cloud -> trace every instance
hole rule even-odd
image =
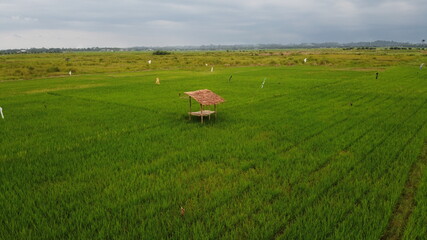
[[[27,17],[17,16],[12,16],[10,19],[15,22],[23,23],[32,22],[36,22],[39,20],[36,18]]]
[[[110,0],[84,0],[65,1],[43,0],[3,0],[0,4],[0,36],[5,37],[15,34],[22,35],[24,40],[35,36],[33,32],[42,32],[45,37],[44,41],[56,46],[68,47],[74,44],[95,46],[109,44],[109,46],[143,46],[181,45],[196,44],[274,43],[321,42],[328,41],[366,41],[379,39],[416,42],[424,37],[427,5],[421,0],[380,0],[376,1],[360,0],[286,0],[177,0],[124,0],[120,1]],[[9,38],[1,38],[1,48],[8,48],[12,46],[31,47],[42,43],[35,41],[14,41]],[[104,40],[107,35],[109,40]]]
[[[125,47],[128,43],[115,35],[107,32],[95,32],[97,33],[83,31],[65,30],[50,30],[36,29],[32,30],[19,31],[7,32],[0,32],[0,38],[9,44],[9,48],[32,48],[30,47],[39,48],[53,48],[72,47],[77,48],[103,46],[112,46]]]

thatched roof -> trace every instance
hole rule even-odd
[[[224,99],[219,96],[211,91],[207,89],[202,89],[204,90],[200,90],[188,92],[183,92],[193,98],[198,102],[203,105],[213,105],[218,104],[224,102]]]

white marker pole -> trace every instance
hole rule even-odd
[[[0,112],[2,119],[4,119],[4,115],[3,114],[1,106],[0,108]]]
[[[307,62],[307,58],[305,58],[304,61],[305,64]]]
[[[72,71],[70,69],[69,73],[70,77],[72,75]]]
[[[265,77],[262,83],[261,87],[262,89],[265,83],[266,79]]]
[[[149,59],[148,64],[151,64],[151,60],[150,61]]]
[[[211,72],[215,71],[214,70],[214,67],[211,67]]]
[[[424,65],[424,64],[423,62],[420,66],[420,70],[422,70],[422,69]]]

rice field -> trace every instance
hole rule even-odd
[[[5,117],[0,121],[0,239],[427,239],[427,69],[419,69],[420,64],[427,61],[427,53],[418,51],[345,51],[333,49],[318,50],[209,52],[179,52],[164,56],[153,56],[148,53],[79,53],[0,56],[0,103]],[[197,116],[188,121],[188,99],[183,92],[209,88],[227,101],[218,106],[218,116],[201,124]],[[155,84],[156,78],[160,78],[160,85]]]

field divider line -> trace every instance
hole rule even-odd
[[[319,195],[322,195],[333,187],[337,185],[340,180],[342,180],[342,178],[338,178],[333,182],[332,183],[329,188],[325,188]],[[308,174],[309,177],[322,169],[315,169],[315,170]],[[381,145],[385,140],[387,137],[385,139],[378,144],[371,148],[371,149],[375,149],[376,147]],[[361,135],[362,136],[366,135],[369,132],[374,128],[370,128],[370,129]],[[347,172],[351,172],[355,167],[356,166],[352,166]],[[359,136],[354,142],[354,143],[361,139],[362,137]],[[363,158],[373,152],[371,151],[369,151],[369,154],[365,154]],[[346,174],[342,174],[343,177]],[[395,112],[394,114],[390,114],[392,115],[396,114]],[[326,164],[323,168],[327,166]],[[296,219],[297,218],[293,219],[296,220]],[[314,198],[313,201],[315,200]],[[295,182],[297,182],[296,180]],[[278,195],[277,197],[279,197]],[[332,157],[333,159],[333,156]]]
[[[308,101],[302,106],[293,104],[291,105],[293,108],[286,109],[286,111],[282,112],[282,114],[294,111],[296,109],[302,109],[303,106],[304,108],[305,109],[312,109],[312,102]],[[255,103],[258,105],[265,105],[265,102],[271,101],[279,97],[284,97],[287,95],[285,94],[280,94],[280,96],[266,97],[267,98],[257,99],[259,100]],[[345,97],[341,95],[343,94],[336,94],[332,95],[325,93],[324,94],[317,97],[322,98],[327,96],[331,96],[331,98],[327,100],[338,99],[343,98]],[[236,109],[243,109],[247,108],[247,104],[238,104],[234,105]],[[271,108],[267,109],[270,110],[271,110]],[[322,106],[318,107],[321,108],[321,107]]]
[[[325,85],[330,85],[331,83],[332,82],[329,82],[324,84],[311,87],[297,89],[294,93],[305,92],[309,89],[317,88],[321,87]],[[277,95],[264,98],[263,98],[258,101],[260,104],[266,101],[277,98],[278,97],[283,97],[287,95],[286,93],[282,93]],[[325,96],[339,96],[333,99],[342,98],[348,98],[348,96],[343,96],[340,92],[339,94],[336,90],[334,95],[332,95],[328,92],[324,92],[322,93],[324,94],[317,98],[319,98]],[[333,82],[332,83],[345,82],[353,82],[350,80],[342,80]],[[371,89],[375,89],[379,87],[375,85],[371,85]],[[243,104],[239,105],[235,105],[239,108],[241,108],[241,106],[247,106]],[[369,95],[369,92],[367,92],[364,96]],[[357,100],[353,100],[351,101],[355,101]],[[380,83],[378,82],[377,82],[378,84]],[[356,95],[356,93],[353,94]],[[364,97],[365,96],[361,97],[364,98]]]
[[[340,175],[343,176],[338,178],[328,187],[327,187],[322,191],[314,198],[313,198],[311,202],[317,201],[320,205],[321,199],[325,198],[326,194],[327,193],[331,191],[333,192],[335,187],[337,186],[339,182],[345,180],[343,179],[347,179],[356,168],[356,166],[352,166],[348,171]],[[281,227],[279,231],[277,231],[274,238],[276,239],[282,235],[283,235],[288,226],[292,225],[295,221],[297,218],[302,216],[304,212],[305,207],[302,207],[294,217],[290,218],[290,220],[285,225]],[[381,145],[389,138],[391,137],[391,135],[387,135],[369,151],[362,157],[359,159],[364,159],[371,154]],[[427,101],[426,101],[418,107],[415,112],[414,112],[408,117],[404,120],[401,122],[405,122],[421,110],[423,106],[427,103]],[[398,124],[396,124],[391,131],[392,133],[397,128]],[[386,171],[385,170],[383,175],[384,175],[388,172]],[[307,202],[306,207],[310,204],[308,203]],[[396,154],[400,154],[401,152],[400,151]],[[357,162],[361,163],[361,161]],[[424,126],[424,122],[423,125],[421,126]],[[319,197],[322,196],[324,197]]]
[[[286,148],[281,152],[283,153],[288,152],[293,149],[313,138],[320,135],[327,130],[332,128],[348,120],[349,118],[350,117],[346,117],[333,123],[327,126],[312,134],[306,137],[300,141]]]
[[[355,169],[356,166],[352,166],[347,172],[348,173],[343,173],[341,178],[337,178],[331,185],[319,194],[316,196],[322,195],[322,197],[317,201],[319,205],[321,201],[321,199],[325,198],[326,194],[327,193],[331,191],[334,192],[333,188],[338,185],[339,182],[344,180],[348,178]],[[372,154],[374,150],[378,148],[381,145],[389,138],[390,138],[390,135],[385,137],[361,158],[362,159],[366,158],[368,155]],[[304,212],[301,208],[298,215],[293,218],[291,218],[292,221],[285,225],[288,227],[295,222],[295,220],[299,217],[301,217]],[[423,106],[427,103],[427,101],[420,105],[420,106],[417,110],[404,120],[401,122],[404,122],[409,119],[421,110]],[[275,238],[277,238],[284,234],[286,227],[283,227],[282,230],[275,234]],[[416,131],[414,134],[408,141],[412,141],[413,139],[419,131]],[[398,151],[395,156],[394,159],[396,159],[402,152],[403,151]],[[427,123],[427,119],[421,126],[422,127]],[[396,129],[398,125],[394,125],[393,129]],[[362,195],[362,197],[366,195],[369,191],[367,189],[366,194]],[[312,201],[313,202],[319,197],[315,197]],[[388,171],[383,171],[385,172],[381,175],[385,175]],[[406,143],[403,147],[405,148],[407,145]],[[421,130],[421,128],[418,129]],[[359,163],[361,163],[360,160]]]
[[[339,80],[337,81],[330,82],[323,84],[317,85],[309,87],[308,89],[315,89],[324,87],[337,84],[341,83],[350,82],[352,81],[350,80]]]
[[[321,192],[316,196],[322,196],[312,199],[311,203],[317,203],[313,206],[317,206],[322,203],[322,199],[325,199],[328,195],[332,195],[338,190],[334,187],[338,186],[339,182],[343,182],[344,180],[349,179],[350,173],[354,171],[355,167],[352,167],[350,171],[347,172],[347,174],[342,174],[343,177],[335,180],[328,188],[324,189],[325,190]],[[289,219],[285,227],[281,228],[282,230],[276,233],[274,238],[276,239],[283,235],[288,227],[294,224],[297,218],[304,216],[305,212],[304,210],[310,205],[308,203],[298,211],[297,214]],[[334,225],[337,226],[349,216],[354,210],[356,206],[360,205],[361,200],[365,198],[371,190],[367,189],[366,188],[360,196],[356,198],[354,203],[353,207],[346,211],[343,216],[339,222]],[[388,172],[385,168],[382,175],[378,178],[380,178]],[[328,239],[327,237],[324,239]],[[331,235],[331,232],[329,236]]]
[[[94,140],[94,139],[99,140],[103,139],[98,136],[95,136],[91,137],[85,137],[81,139],[81,143],[73,142],[75,143],[69,145],[65,148],[59,149],[55,148],[55,152],[58,153],[64,153],[80,149],[82,145],[87,145],[85,144]],[[121,135],[137,131],[148,130],[150,129],[164,126],[164,124],[159,123],[161,124],[157,124],[148,126],[140,126],[136,128],[131,128],[114,132],[108,133],[107,133],[103,136],[114,135]],[[38,154],[41,155],[46,155],[46,152],[45,152]],[[86,154],[86,156],[90,156],[92,154]]]
[[[355,143],[359,141],[370,132],[375,129],[375,125],[373,125],[355,139],[348,144],[343,147],[344,152],[345,151],[348,151]],[[330,161],[328,161],[317,169],[316,169],[308,175],[312,175],[313,174],[320,171],[328,165],[333,158],[338,155],[338,154],[339,153],[335,154],[329,159]],[[361,122],[363,122],[366,120],[362,120],[345,129],[342,133],[346,132],[347,130],[352,128],[356,126]],[[389,114],[388,118],[389,118],[397,114],[400,111],[397,111],[390,114]],[[370,119],[371,117],[376,115],[376,113],[374,113],[364,119]],[[404,108],[405,108],[405,106],[401,107]]]
[[[373,126],[359,136],[353,141],[352,142],[353,144],[361,139],[364,136],[369,132],[375,128]],[[304,179],[312,175],[321,170],[320,168],[317,168],[305,175],[298,179]],[[276,201],[281,195],[282,194],[276,194],[270,199],[269,200],[270,204]],[[363,122],[367,119],[369,119],[373,116],[377,114],[373,112],[373,114],[361,120],[353,125],[352,126],[354,126],[361,122]],[[253,211],[251,215],[256,215],[261,209],[262,208],[258,208]],[[346,129],[352,128],[351,127],[351,126],[338,133],[336,134],[339,135],[346,131]],[[390,116],[396,115],[398,111],[391,113]],[[349,144],[344,147],[348,149],[352,144]],[[391,98],[392,97],[389,97],[380,102],[384,102],[387,100]],[[325,164],[320,165],[325,167],[328,165],[326,164]],[[240,222],[236,222],[236,223],[232,225],[235,226]],[[294,183],[299,181],[300,180],[295,180]],[[335,135],[334,135],[331,139],[335,137]],[[340,180],[338,179],[337,183]],[[333,157],[332,155],[331,160]],[[403,108],[405,107],[404,105]]]
[[[364,136],[371,130],[373,129],[373,127],[369,130],[365,132],[355,140],[352,142],[354,143],[361,139]],[[368,119],[377,114],[378,113],[374,113],[367,117],[365,118],[361,120],[357,123],[354,125],[356,125],[361,122],[362,122],[366,121],[364,119]],[[296,145],[302,144],[303,142],[308,140],[312,138],[311,136],[306,137],[305,139],[297,144]],[[386,101],[390,99],[392,97],[390,96],[385,99],[382,100],[381,103]],[[351,145],[351,144],[348,145],[344,147],[347,149],[352,146]],[[394,115],[398,112],[395,112],[390,115],[392,116]],[[293,148],[295,146],[290,146],[290,148]],[[387,105],[389,106],[393,104],[394,103]],[[374,97],[374,99],[377,99],[377,97]],[[338,122],[335,123],[331,125],[334,125]],[[315,135],[319,135],[317,134],[312,134]],[[338,136],[340,134],[339,132]],[[346,130],[342,131],[343,132]],[[402,98],[401,96],[400,98]],[[314,135],[313,137],[315,137]],[[331,138],[333,138],[332,136]],[[404,109],[404,106],[403,107]]]
[[[393,210],[393,213],[389,219],[389,221],[381,237],[381,240],[396,239],[402,239],[406,226],[411,215],[415,207],[415,197],[423,176],[423,173],[427,166],[427,139],[424,143],[422,151],[417,161],[412,164],[409,172],[407,180],[400,196]]]
[[[314,133],[304,138],[300,141],[296,143],[293,143],[291,146],[287,147],[281,151],[281,153],[285,153],[297,147],[303,143],[321,134],[325,131],[338,125],[348,120],[351,117],[345,117],[344,119],[337,121]],[[392,97],[390,96],[387,98],[382,100],[379,104],[384,102],[390,99]],[[302,129],[303,131],[312,127],[314,124]],[[379,97],[372,97],[374,98],[368,101],[369,102],[371,102],[378,98]],[[338,113],[333,116],[340,114]]]
[[[306,141],[320,134],[322,134],[318,132],[304,138],[304,139],[296,143],[292,143],[292,145],[288,147],[281,151],[283,153],[288,151]],[[302,128],[301,131],[303,131],[309,129],[316,125],[315,123]],[[286,140],[288,140],[289,142],[293,142],[291,140],[286,137],[281,137],[275,140],[279,141]],[[301,109],[301,107],[296,107],[293,109],[289,109],[284,113],[292,112],[292,110],[299,109]],[[379,97],[373,97],[373,98],[368,101],[368,102],[372,102],[374,100],[378,98]],[[392,97],[388,97],[380,102],[381,103],[386,101]],[[360,99],[362,99],[369,95],[370,94],[365,94],[365,95],[359,98]],[[327,129],[334,126],[328,126],[330,127],[326,127],[321,131],[323,131]],[[342,95],[337,95],[339,96],[336,98],[334,99],[343,98]],[[308,109],[313,109],[308,105],[306,106],[304,106]],[[334,117],[340,114],[341,113],[337,113],[332,117]],[[315,109],[319,109],[323,107],[322,105]],[[341,122],[347,120],[345,119],[341,120],[339,121]],[[340,123],[335,123],[338,124]]]
[[[419,159],[412,164],[409,173],[409,177],[402,192],[401,197],[397,203],[395,209],[394,213],[403,214],[403,216],[399,216],[391,215],[388,226],[392,228],[387,228],[384,234],[381,239],[401,239],[405,225],[400,225],[399,222],[395,222],[398,226],[391,226],[393,220],[399,221],[399,219],[405,219],[404,224],[405,224],[411,213],[414,206],[414,199],[416,187],[417,187],[421,180],[422,171],[427,164],[427,143],[426,141],[422,155],[420,155]],[[407,147],[412,142],[422,129],[427,124],[427,120],[421,124],[410,138],[406,142],[402,147],[394,156],[392,159],[395,162],[402,154]],[[354,212],[356,208],[354,207],[346,211],[340,221],[336,223],[334,229],[339,225],[350,215]],[[411,208],[406,210],[398,211],[401,201],[405,201],[405,200],[409,202],[403,202],[408,204]],[[366,189],[363,194],[360,198],[356,199],[355,206],[358,206],[363,198],[367,196],[370,191],[369,189]],[[411,173],[414,173],[414,171],[418,171],[418,177],[416,184],[413,181],[409,184],[410,180]],[[379,179],[388,173],[388,169],[384,169],[383,174],[379,178]],[[329,239],[333,233],[332,231],[326,235],[326,239]],[[403,196],[408,196],[410,193],[411,195],[409,199],[402,199]],[[405,187],[409,185],[411,189]],[[392,232],[388,232],[389,229]],[[418,167],[418,169],[414,168]]]
[[[144,70],[131,71],[121,72],[119,71],[95,73],[89,73],[73,74],[73,77],[89,77],[102,75],[104,76],[113,77],[115,77],[110,75],[116,75],[134,73],[154,72],[159,71],[164,71],[169,70],[171,69],[146,69]],[[11,82],[28,81],[39,80],[52,79],[59,78],[57,79],[65,78],[69,78],[69,74],[63,74],[65,75],[49,76],[41,76],[28,79],[23,78],[15,79],[6,79],[0,80],[0,84],[2,82]],[[172,69],[173,72],[175,70],[173,69]]]
[[[370,132],[375,129],[375,125],[372,124],[370,128],[369,128],[355,139],[343,147],[343,151],[348,151],[353,145],[359,141],[364,137]],[[306,175],[310,176],[319,172],[323,169],[327,167],[331,162],[339,153],[336,153],[329,158],[322,164],[317,168],[312,171],[308,174]],[[343,132],[344,133],[358,125],[359,123],[364,122],[368,119],[373,118],[371,117],[376,116],[376,113],[371,114],[371,115],[348,127],[339,134],[340,136]],[[397,114],[400,111],[395,111],[397,112],[393,112],[386,118],[389,118]],[[401,108],[403,109],[406,107],[404,106]]]
[[[367,101],[362,104],[367,104],[372,102],[378,98],[378,95],[377,97],[373,97]],[[385,99],[384,99],[377,104],[379,104],[384,102],[390,99],[391,97],[392,99],[392,95],[389,96]],[[360,99],[362,99],[369,95],[369,93],[366,93],[365,95],[359,98]],[[308,126],[305,128],[302,129],[304,130],[309,128],[314,125],[310,125],[312,126]],[[290,151],[286,149],[285,148],[284,152]],[[399,96],[401,100],[404,97],[400,96]],[[399,92],[403,92],[403,89],[399,91]],[[297,146],[300,142],[297,142],[299,143],[296,143]],[[393,105],[391,104],[389,105],[387,106],[389,106]],[[292,150],[292,145],[291,148]],[[338,115],[337,113],[336,115]],[[303,139],[302,141],[304,141]]]

